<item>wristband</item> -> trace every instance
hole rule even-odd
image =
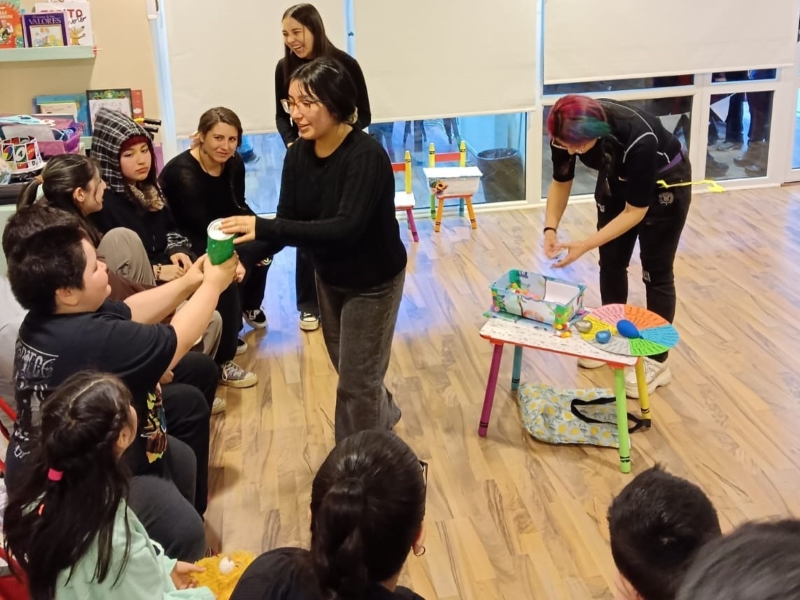
[[[555,227],[551,227],[548,226],[544,227],[543,232],[544,233],[546,234],[548,231],[552,231],[555,233],[557,233],[557,229]]]

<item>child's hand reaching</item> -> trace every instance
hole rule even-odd
[[[201,573],[206,570],[202,568],[190,563],[178,561],[173,569],[171,573],[171,578],[175,586],[179,590],[193,588],[197,586],[197,583],[191,578],[191,573]]]

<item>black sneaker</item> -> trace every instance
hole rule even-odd
[[[254,310],[247,310],[243,312],[243,318],[247,324],[256,329],[263,329],[267,327],[267,318],[263,310],[259,309]]]
[[[248,345],[246,341],[242,338],[238,338],[237,345],[236,355],[240,355],[245,353],[248,349]]]

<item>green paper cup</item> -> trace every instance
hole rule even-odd
[[[216,265],[223,263],[232,257],[234,253],[234,234],[226,234],[221,231],[221,227],[222,219],[217,219],[210,224],[207,229],[207,254],[211,264]]]

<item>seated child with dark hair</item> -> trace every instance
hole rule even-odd
[[[187,354],[208,323],[220,294],[238,274],[236,257],[217,267],[203,259],[196,262],[184,278],[128,297],[124,302],[107,301],[110,291],[107,272],[79,221],[64,211],[37,204],[17,212],[8,222],[2,238],[11,289],[20,304],[29,311],[20,327],[16,346],[14,374],[18,415],[7,456],[6,482],[10,491],[24,484],[29,471],[25,463],[31,451],[42,401],[69,376],[85,368],[117,375],[130,388],[139,423],[137,436],[122,458],[134,476],[130,492],[130,505],[152,537],[166,548],[169,554],[183,560],[197,560],[206,551],[202,515],[206,507],[210,406],[196,387],[173,383],[161,390],[158,380]],[[159,322],[191,294],[190,298],[167,326]],[[212,360],[198,353],[192,353],[206,362],[213,378],[217,374]]]
[[[709,541],[722,535],[716,509],[702,490],[695,484],[666,472],[657,465],[636,476],[612,502],[608,514],[611,550],[618,571],[615,594],[615,600],[674,600],[685,574],[698,550]]]
[[[123,382],[109,374],[81,372],[70,377],[42,403],[41,427],[35,432],[36,446],[31,453],[27,483],[10,495],[4,522],[5,548],[17,561],[26,576],[31,600],[103,600],[110,599],[215,600],[209,588],[194,588],[190,573],[203,571],[194,565],[172,559],[151,539],[127,504],[129,473],[120,463],[120,458],[137,437],[137,419],[130,392]]]
[[[687,573],[677,596],[678,600],[786,600],[800,598],[800,520],[786,519],[774,522],[746,523],[727,536],[711,542],[701,550]]]

